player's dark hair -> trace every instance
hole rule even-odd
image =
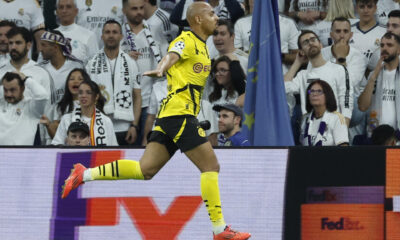
[[[392,11],[388,14],[388,18],[394,17],[399,18],[400,18],[400,10],[397,9]]]
[[[10,82],[16,79],[17,79],[18,83],[18,85],[22,88],[24,88],[25,84],[24,85],[24,81],[19,74],[12,72],[7,72],[2,78],[2,82],[5,81]]]
[[[378,1],[379,0],[355,0],[356,4],[363,3],[363,4],[367,4],[371,2],[372,2],[376,5]]]
[[[396,139],[395,129],[389,125],[385,124],[384,124],[375,128],[372,133],[371,140],[373,145],[387,145],[392,139]]]
[[[104,107],[106,100],[104,96],[102,94],[97,83],[91,80],[84,79],[81,83],[80,85],[85,84],[89,86],[92,91],[92,93],[94,97],[97,95],[99,96],[97,101],[96,104],[96,108],[102,112],[103,114],[104,112]]]
[[[230,79],[231,83],[226,90],[227,90],[227,97],[233,97],[236,91],[240,95],[245,92],[245,80],[246,76],[241,66],[240,65],[239,61],[232,61],[229,57],[225,56],[221,56],[213,63],[211,71],[212,75],[212,79],[213,91],[208,98],[210,102],[216,101],[222,97],[222,90],[224,87],[217,82],[216,77],[217,69],[217,65],[221,62],[225,62],[229,65]]]
[[[32,36],[31,32],[27,29],[23,27],[13,27],[8,31],[6,35],[8,39],[9,39],[19,34],[20,34],[25,41],[26,43],[31,42],[32,42]]]
[[[308,113],[312,111],[313,110],[313,106],[311,105],[308,92],[311,88],[313,85],[318,84],[321,86],[323,93],[325,96],[325,100],[326,108],[329,112],[333,112],[337,110],[337,105],[335,96],[331,87],[326,81],[320,80],[315,80],[309,85],[306,91],[307,95],[306,100],[306,110]]]
[[[228,31],[230,34],[231,37],[234,33],[234,26],[230,20],[228,19],[219,19],[217,23],[218,26],[222,26],[224,25],[226,26]]]
[[[91,80],[90,77],[84,69],[78,68],[73,68],[75,69],[71,70],[67,77],[65,82],[64,93],[63,97],[57,105],[57,109],[60,111],[61,115],[64,115],[66,113],[72,112],[74,107],[74,103],[73,96],[69,89],[68,84],[70,80],[69,80],[73,72],[80,72],[84,80]]]
[[[12,22],[7,20],[3,20],[1,21],[0,22],[0,27],[4,27],[7,26],[12,28],[17,26],[16,25],[14,22]]]
[[[121,35],[122,33],[122,28],[121,24],[117,21],[113,19],[109,19],[111,20],[107,20],[104,24],[102,30],[103,32],[105,27],[105,26],[109,24],[117,24],[119,27]]]
[[[394,38],[397,43],[400,44],[400,37],[397,35],[391,32],[387,32],[382,36],[382,40],[383,38],[387,39],[391,39]]]
[[[347,22],[349,24],[349,28],[351,28],[351,24],[349,20],[347,18],[343,17],[336,17],[332,22],[331,27],[331,31],[332,31],[334,23],[337,22]]]
[[[152,6],[156,6],[157,4],[157,0],[149,0],[149,2]]]

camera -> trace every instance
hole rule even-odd
[[[199,122],[200,127],[204,130],[209,130],[211,126],[211,125],[210,121],[206,120]]]

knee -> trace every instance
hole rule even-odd
[[[156,175],[154,173],[148,172],[142,172],[144,179],[145,180],[150,180]]]
[[[217,162],[213,164],[205,167],[202,170],[201,168],[201,172],[218,172],[218,174],[220,170],[220,166],[218,162]]]

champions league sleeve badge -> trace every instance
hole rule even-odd
[[[122,90],[116,94],[116,102],[120,107],[128,109],[132,105],[132,101],[131,94],[128,92],[124,90]]]

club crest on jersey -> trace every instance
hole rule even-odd
[[[380,40],[378,37],[375,41],[375,45],[379,47],[380,45]]]
[[[24,16],[24,10],[25,9],[21,8],[18,10],[18,14],[22,16],[23,14]]]
[[[87,11],[91,11],[90,6],[91,8],[92,2],[92,0],[86,0],[85,3],[88,8],[87,7]]]
[[[111,11],[113,14],[117,14],[117,6],[113,6],[111,10]]]

